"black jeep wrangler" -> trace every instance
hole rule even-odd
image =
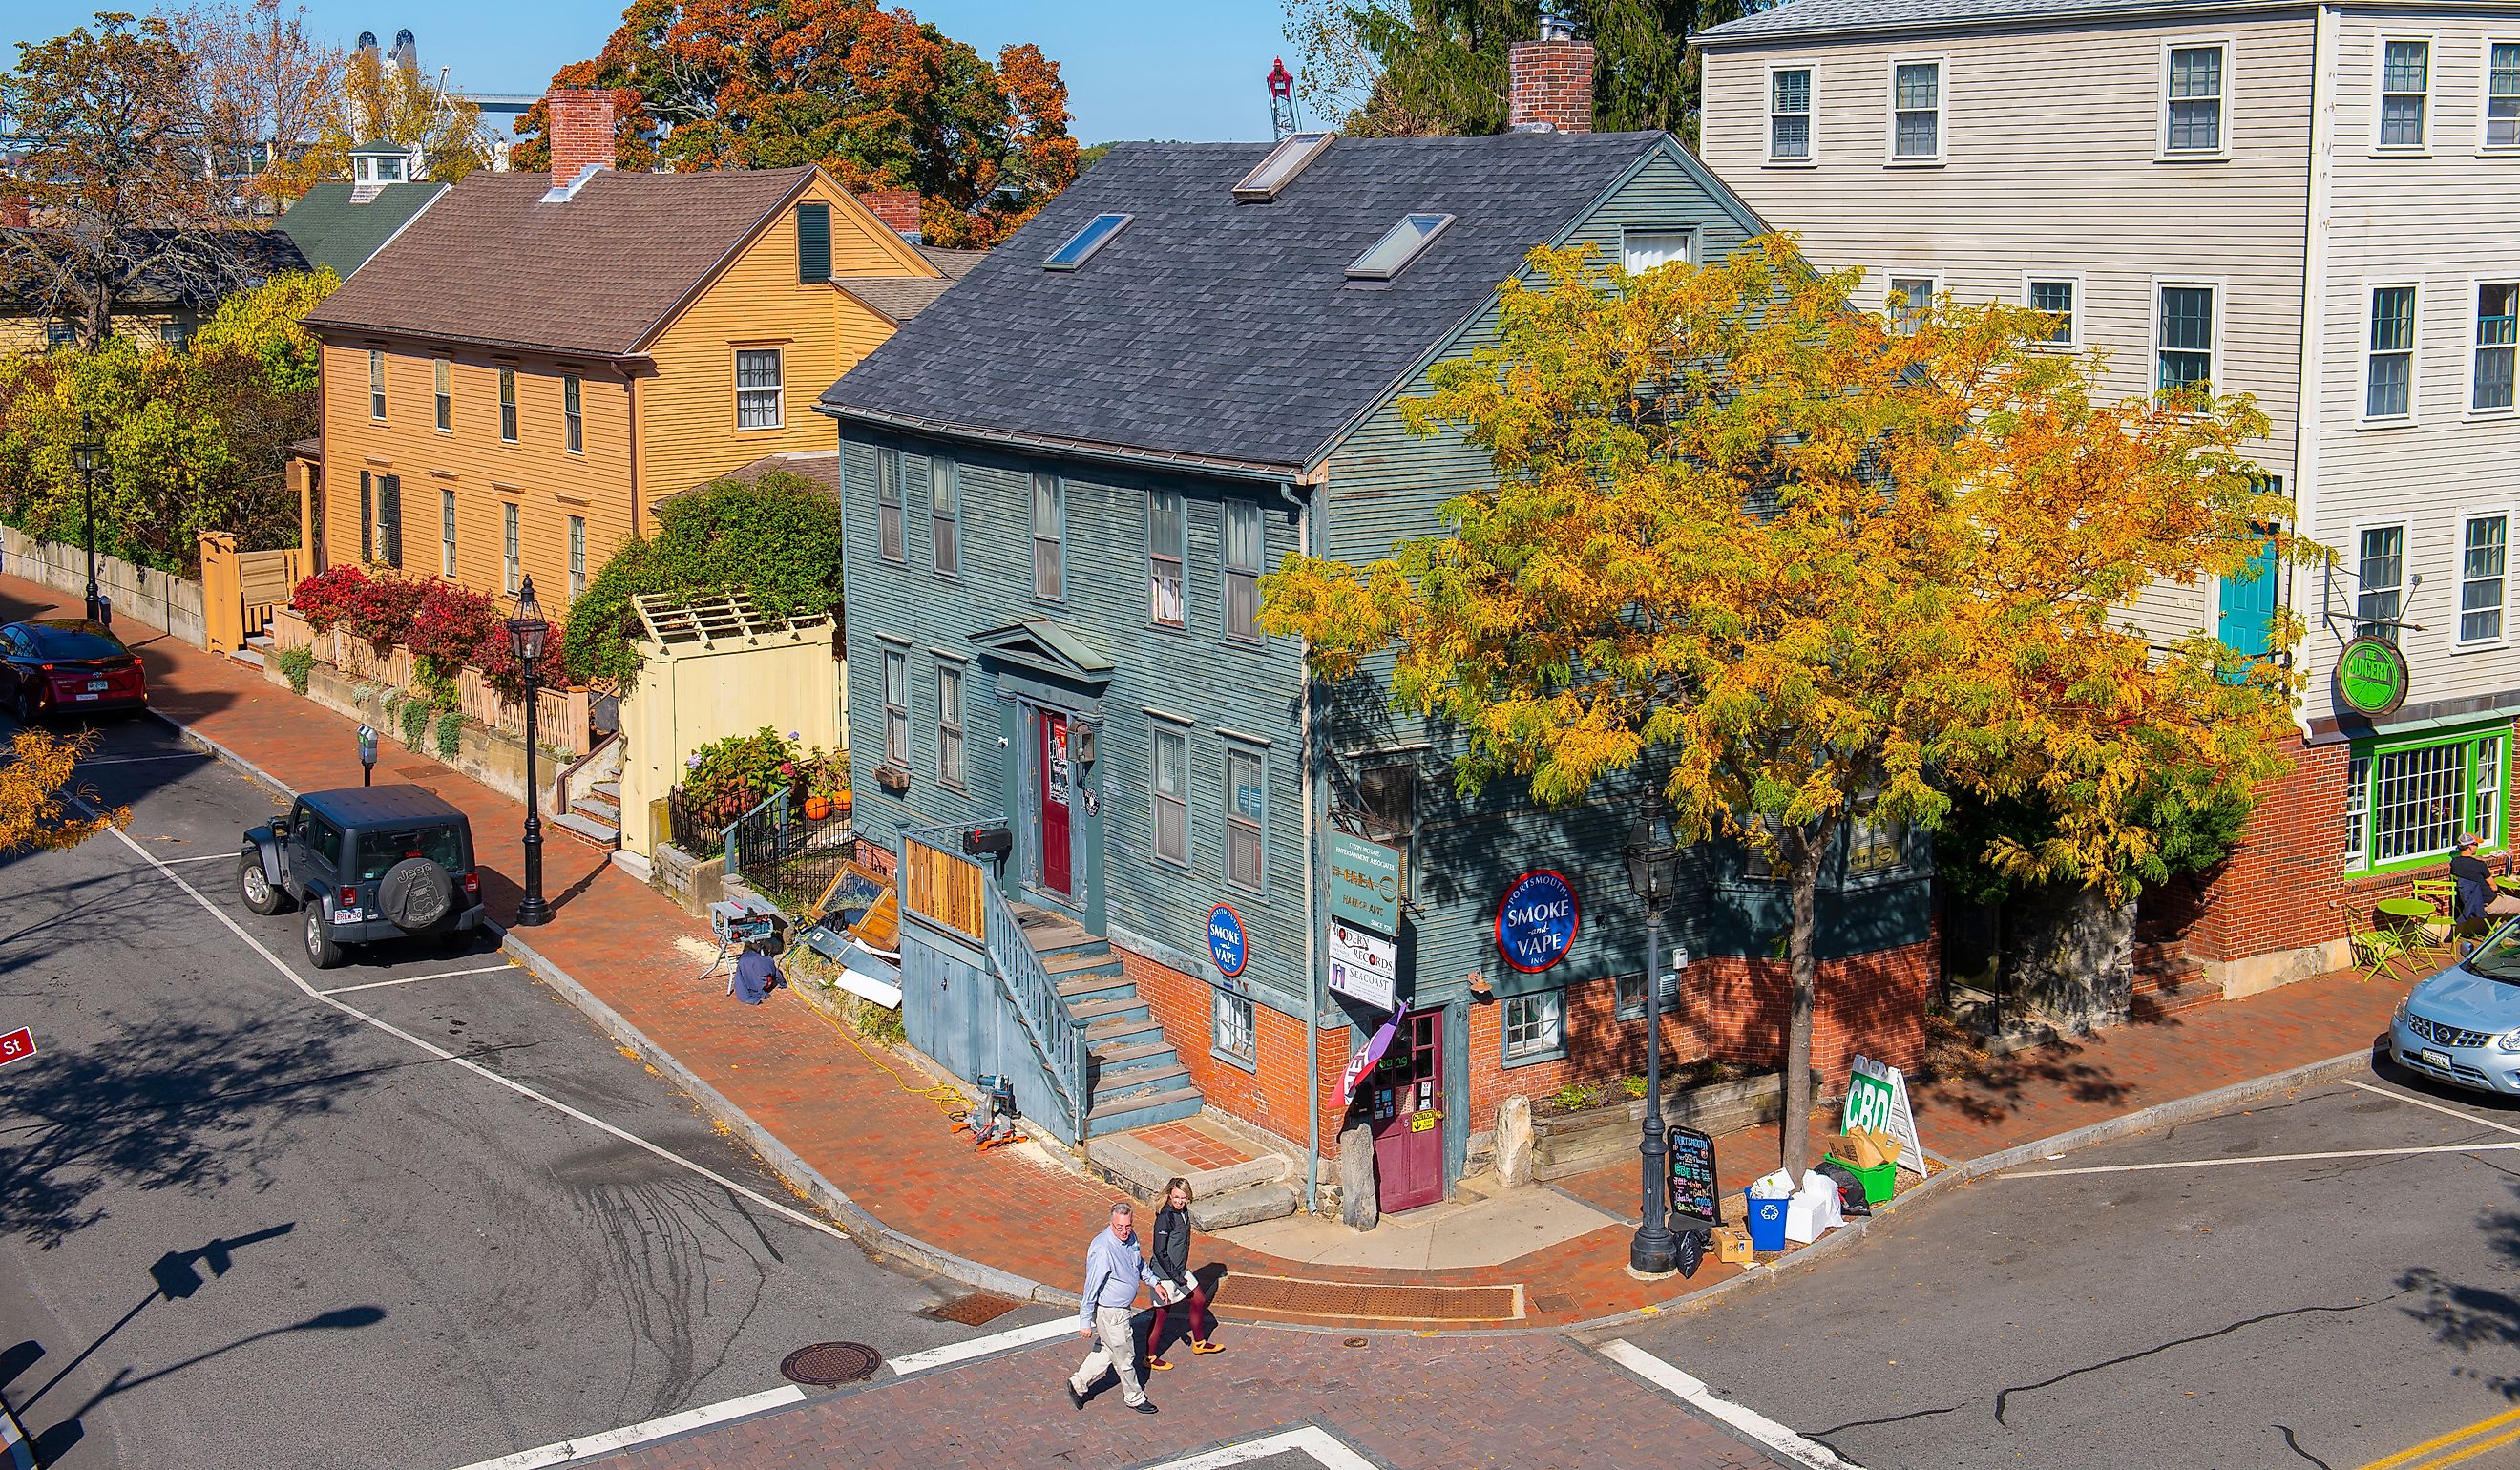
[[[481,926],[484,913],[467,817],[442,799],[417,786],[393,785],[306,793],[297,798],[287,818],[247,831],[239,864],[239,892],[248,910],[269,915],[300,903],[305,906],[304,944],[308,958],[320,969],[340,964],[343,945],[425,935],[450,936]]]

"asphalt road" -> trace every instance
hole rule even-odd
[[[621,1051],[483,939],[463,950],[382,950],[322,973],[305,964],[292,913],[256,919],[232,895],[237,835],[275,807],[262,791],[147,719],[107,724],[81,779],[134,811],[129,834],[166,872],[112,837],[0,863],[0,1031],[31,1025],[41,1052],[0,1071],[0,1396],[22,1418],[46,1463],[65,1467],[451,1467],[775,1387],[785,1354],[819,1339],[859,1340],[891,1357],[1042,1317],[1038,1308],[973,1329],[919,1315],[964,1289],[873,1264],[662,1078]],[[541,1094],[532,1096],[431,1053],[425,1042]],[[561,1110],[557,1102],[660,1147],[661,1156]],[[205,894],[260,950],[185,892],[175,877]]]
[[[2520,1382],[2520,1109],[2390,1076],[2363,1078],[1979,1180],[1899,1211],[1855,1248],[1809,1272],[1632,1337],[1643,1347],[1871,1470],[1974,1470],[1978,1467],[2362,1467],[2514,1410]],[[2391,1465],[2520,1466],[2520,1436],[2509,1421]],[[2422,1148],[2448,1151],[2279,1160],[2265,1156]],[[2164,1170],[2125,1165],[2248,1160]]]

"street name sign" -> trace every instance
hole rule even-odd
[[[30,1028],[22,1027],[0,1036],[0,1066],[36,1054],[37,1049]]]

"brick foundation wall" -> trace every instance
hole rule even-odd
[[[1534,41],[1514,44],[1509,51],[1508,124],[1516,129],[1543,124],[1558,132],[1580,133],[1593,131],[1595,47],[1581,41]]]
[[[1304,1025],[1300,1017],[1254,1004],[1256,1072],[1217,1056],[1213,1048],[1212,987],[1207,983],[1114,944],[1125,977],[1131,981],[1210,1106],[1271,1134],[1300,1159],[1311,1128],[1305,1100]],[[1344,1109],[1338,1088],[1348,1052],[1347,1033],[1328,1028],[1321,1035],[1321,1100],[1324,1155],[1335,1157],[1335,1132]]]
[[[2343,935],[2345,784],[2349,751],[2345,743],[2292,747],[2292,769],[2260,790],[2260,803],[2232,853],[2197,884],[2202,911],[2186,930],[2188,953],[2200,959],[2227,960],[2309,946]]]

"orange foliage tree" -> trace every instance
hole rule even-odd
[[[634,0],[598,58],[562,67],[553,86],[611,88],[615,94],[618,163],[629,168],[776,167],[818,162],[849,189],[916,189],[922,197],[922,231],[933,245],[987,245],[1018,226],[1076,176],[1078,147],[1068,133],[1067,95],[1058,67],[1029,43],[1005,47],[994,68],[973,50],[901,9],[887,11],[867,0]],[[547,113],[539,102],[518,121],[517,167],[548,168]]]
[[[2128,614],[2149,586],[2244,573],[2271,537],[2291,557],[2318,555],[2277,531],[2287,511],[2240,450],[2267,423],[2244,398],[2101,402],[2092,364],[2036,348],[2053,320],[2012,305],[1917,304],[1895,323],[1852,308],[1856,274],[1812,271],[1784,238],[1765,237],[1717,264],[1630,275],[1583,250],[1535,250],[1528,279],[1506,284],[1495,341],[1434,370],[1432,394],[1403,405],[1414,431],[1458,431],[1491,456],[1496,484],[1444,507],[1451,533],[1412,540],[1366,567],[1292,557],[1264,585],[1266,626],[1305,637],[1317,675],[1341,680],[1387,656],[1392,702],[1451,735],[1461,783],[1516,777],[1544,803],[1581,801],[1615,772],[1651,770],[1684,841],[1728,840],[1759,852],[1790,891],[1785,1075],[1808,1074],[1817,985],[1816,921],[1823,861],[1850,820],[1938,825],[1959,801],[2033,801],[2051,810],[2052,831],[1985,858],[2024,877],[2085,884],[2116,899],[2157,874],[2163,812],[2238,798],[2278,770],[2296,690],[2288,671],[2199,635],[2148,636]],[[1787,1085],[1781,1162],[1805,1166],[1810,1092]],[[2298,640],[2298,620],[2282,613],[2270,646]]]

